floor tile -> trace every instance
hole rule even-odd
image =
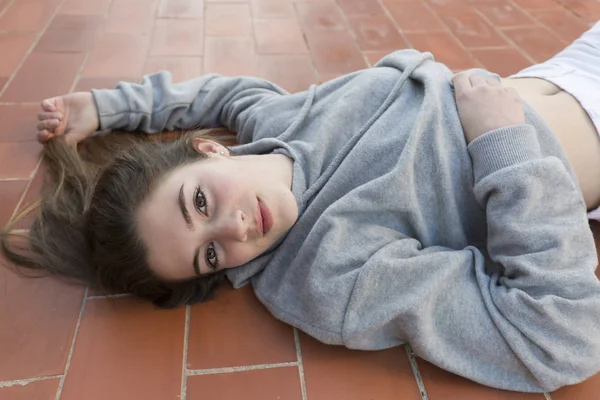
[[[507,0],[501,0],[499,1],[476,3],[477,10],[482,13],[485,17],[489,19],[492,24],[500,28],[518,26],[535,26],[535,21],[524,13],[520,8]]]
[[[361,69],[367,66],[351,34],[347,31],[311,31],[306,34],[309,47],[319,74],[337,74],[350,73]]]
[[[24,180],[12,180],[10,181],[0,181],[0,227],[4,227],[5,225],[10,219],[26,188],[28,181]],[[0,381],[7,380],[0,377]],[[11,380],[15,378],[7,378]],[[0,271],[2,271],[1,266]],[[0,346],[2,346],[1,342]]]
[[[475,58],[480,61],[484,68],[492,72],[498,73],[501,76],[505,77],[515,73],[531,65],[531,62],[517,50],[512,48],[506,49],[497,49],[475,50],[471,51]]]
[[[298,400],[302,399],[298,368],[294,367],[266,369],[213,375],[192,376],[187,379],[187,400],[217,399],[222,400],[262,400],[267,399]]]
[[[458,12],[445,13],[440,16],[445,23],[459,40],[467,47],[484,47],[505,46],[509,44],[505,39],[498,34],[498,32],[473,10],[467,10]]]
[[[202,0],[160,0],[158,15],[159,18],[203,18],[204,1]]]
[[[33,43],[36,37],[36,33],[0,33],[0,54],[2,54],[2,60],[0,63],[0,76],[7,77],[11,76],[15,70],[23,60]]]
[[[537,62],[542,62],[548,59],[564,49],[565,44],[554,38],[548,29],[538,27],[536,28],[521,28],[505,30],[504,33],[518,46],[522,49]]]
[[[106,33],[99,38],[86,63],[82,76],[86,78],[95,77],[117,77],[126,76],[139,77],[142,73],[150,40],[148,35],[139,35],[112,33]]]
[[[149,74],[164,70],[170,71],[173,77],[173,81],[180,82],[196,78],[202,74],[202,67],[203,61],[202,57],[184,57],[162,56],[153,56],[148,58],[145,68],[145,74]]]
[[[477,64],[473,57],[465,50],[459,44],[450,34],[442,32],[437,32],[433,33],[407,33],[406,35],[409,42],[419,51],[427,51],[432,52],[436,60],[445,64],[452,70],[461,70],[476,67]]]
[[[112,0],[64,0],[64,1],[59,11],[60,14],[81,15],[105,15],[108,11]]]
[[[274,319],[255,297],[250,286],[235,290],[225,283],[217,293],[215,300],[192,307],[191,313],[187,364],[189,369],[206,369],[263,364],[271,364],[297,361],[293,332],[290,326]]]
[[[199,56],[203,54],[204,46],[203,31],[204,31],[202,19],[158,19],[155,24],[154,33],[150,49],[150,55],[171,56]]]
[[[447,29],[436,14],[428,8],[421,2],[408,2],[404,3],[386,3],[385,6],[389,11],[401,30],[405,32],[424,32],[445,31]]]
[[[0,129],[0,142],[27,142],[35,140],[35,134],[37,131],[37,116],[39,109],[39,105],[4,105],[0,107],[0,121],[2,121],[2,129]]]
[[[83,296],[84,288],[80,286],[68,285],[52,278],[22,278],[5,268],[0,268],[0,282],[3,282],[0,294],[0,320],[4,322],[0,327],[0,357],[3,361],[0,365],[0,381],[20,379],[39,376],[62,374],[64,370]]]
[[[5,178],[29,179],[32,172],[37,164],[41,154],[42,146],[36,142],[6,143],[0,142],[0,179]]]
[[[356,35],[358,43],[363,51],[380,51],[385,50],[392,51],[409,47],[390,19],[385,14],[378,15],[369,15],[351,16],[347,17],[349,25]]]
[[[13,32],[22,31],[39,31],[43,30],[60,4],[60,0],[20,0],[13,3],[3,16],[0,19],[0,31],[9,31]]]
[[[98,16],[90,15],[57,15],[52,22],[47,30],[41,38],[35,49],[36,52],[86,52],[92,49],[103,22],[103,18]]]
[[[296,19],[279,18],[277,19],[266,19],[262,20],[258,19],[254,19],[254,27],[256,38],[257,54],[302,54],[309,53],[301,30]]]
[[[207,4],[206,8],[205,27],[205,34],[209,36],[250,36],[252,33],[252,24],[249,4]]]
[[[85,54],[79,53],[33,53],[27,59],[0,99],[4,102],[37,102],[51,96],[68,93],[84,61]]]
[[[495,389],[478,384],[443,370],[421,359],[418,359],[418,365],[428,396],[432,399],[457,400],[474,399],[497,400],[544,400],[545,398],[543,394],[520,393]]]
[[[577,385],[567,386],[551,393],[552,400],[597,400],[600,389],[600,374],[596,374],[595,376]]]
[[[0,398],[7,400],[55,400],[57,389],[58,389],[59,379],[49,379],[30,383],[24,386],[18,385],[6,388],[0,388]]]
[[[99,30],[104,25],[104,17],[97,15],[81,15],[57,14],[53,19],[48,28],[50,30]]]
[[[258,57],[255,51],[255,44],[252,37],[205,37],[205,52],[203,73],[217,73],[229,76],[241,75],[256,76],[259,72]]]
[[[372,52],[364,52],[366,58],[370,65],[373,66],[380,60],[387,55],[391,53],[387,51],[374,51]]]
[[[140,81],[139,77],[134,78],[120,77],[110,77],[106,78],[80,78],[75,86],[74,91],[90,91],[93,89],[112,89],[116,87],[117,83],[121,81],[130,82],[138,82]]]
[[[259,19],[278,18],[292,18],[296,16],[291,0],[250,0],[251,9],[253,18]]]
[[[600,3],[588,0],[560,0],[561,4],[568,9],[584,20],[590,23],[594,23],[600,19]]]
[[[105,400],[137,399],[152,400],[177,399],[180,392],[182,364],[185,308],[169,310],[157,310],[150,304],[131,298],[119,298],[88,301],[82,318],[69,370],[60,400]]]
[[[347,400],[378,399],[389,399],[420,400],[421,396],[417,385],[404,347],[398,347],[382,351],[372,352],[354,351],[338,346],[330,346],[322,344],[302,333],[300,339],[307,393],[307,397],[312,400],[342,399]]]
[[[309,55],[268,55],[259,57],[260,67],[260,76],[270,81],[275,83],[287,91],[291,93],[307,90],[311,84],[315,84],[319,81]]]
[[[9,78],[5,77],[0,77],[0,92],[2,91],[5,85],[8,81]]]
[[[534,17],[561,39],[567,42],[572,42],[576,39],[589,28],[587,24],[571,13],[565,10],[536,11],[535,10],[530,12]]]
[[[344,30],[347,28],[341,11],[338,5],[334,2],[327,1],[329,2],[317,3],[299,3],[295,5],[300,23],[305,31],[312,30]]]
[[[158,5],[159,0],[114,0],[109,11],[105,28],[105,32],[140,34],[148,34],[151,32]]]
[[[375,2],[372,0],[338,0],[338,4],[346,16],[366,15],[370,15],[383,14],[384,11],[379,2]]]

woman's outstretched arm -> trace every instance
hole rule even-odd
[[[215,74],[205,75],[182,83],[173,83],[168,71],[145,76],[141,83],[120,82],[115,89],[94,90],[90,93],[76,93],[45,100],[42,104],[42,112],[38,117],[38,139],[43,142],[53,137],[65,134],[67,139],[76,142],[88,137],[96,131],[111,130],[139,131],[149,133],[155,133],[166,130],[224,127],[238,133],[244,133],[244,138],[252,140],[258,110],[265,104],[276,98],[280,98],[287,93],[264,79],[248,77],[225,77]]]

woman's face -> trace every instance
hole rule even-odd
[[[282,155],[266,155],[230,157],[227,149],[212,141],[196,140],[195,144],[199,151],[209,153],[212,157],[176,169],[165,177],[139,209],[138,222],[141,238],[149,250],[148,259],[149,265],[159,277],[169,280],[183,280],[242,265],[262,254],[293,226],[298,216],[297,204],[291,191],[292,171],[292,161]]]

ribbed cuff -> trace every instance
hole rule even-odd
[[[129,106],[121,93],[118,89],[94,89],[91,91],[97,106],[99,122],[99,127],[98,131],[121,129],[127,129],[129,122]]]
[[[523,124],[501,128],[485,133],[471,142],[468,147],[472,160],[474,172],[474,179],[476,183],[487,176],[501,169],[517,164],[542,157],[541,151],[534,126]]]

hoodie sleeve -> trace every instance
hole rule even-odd
[[[114,90],[92,90],[98,110],[101,130],[113,130],[142,131],[148,133],[155,133],[166,130],[226,127],[251,141],[259,113],[265,105],[285,95],[284,91],[275,85],[263,79],[247,77],[225,77],[215,74],[205,75],[189,81],[178,83],[172,83],[171,74],[167,72],[161,72],[151,75],[145,76],[141,84],[120,82]]]
[[[441,247],[423,248],[417,240],[408,238],[393,242],[376,252],[362,269],[355,283],[342,328],[345,346],[358,349],[379,349],[409,342],[417,355],[447,370],[485,385],[503,389],[529,392],[552,391],[562,386],[580,382],[600,370],[600,284],[594,273],[597,263],[596,250],[586,217],[586,210],[581,194],[563,162],[557,158],[542,156],[534,128],[528,124],[491,131],[468,144],[474,170],[474,193],[479,204],[486,210],[488,227],[487,248],[452,249]]]

